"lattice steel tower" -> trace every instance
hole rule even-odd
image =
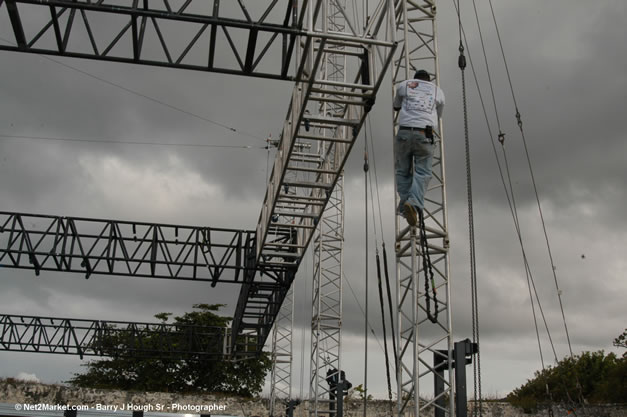
[[[344,183],[342,174],[331,193],[328,204],[324,212],[315,237],[313,251],[314,261],[312,303],[311,368],[309,413],[313,416],[323,415],[334,416],[335,404],[334,396],[326,378],[338,378],[341,368],[342,285],[344,233]],[[325,57],[324,76],[329,82],[345,83],[346,55],[336,53],[345,49],[342,44],[329,49]],[[346,29],[346,21],[344,15],[347,1],[329,2],[328,27],[330,32],[344,33]],[[331,100],[320,105],[318,110],[323,114],[332,117],[341,117],[344,110],[344,105],[341,100],[346,88],[336,87],[338,95]],[[320,134],[332,137],[338,136],[336,130],[341,129],[339,136],[348,136],[347,127],[341,127],[334,129],[320,129]],[[322,144],[320,148],[321,158],[327,153],[326,144]]]
[[[420,252],[417,232],[408,227],[404,219],[397,217],[396,224],[397,318],[397,346],[398,352],[397,377],[398,389],[397,403],[399,416],[424,416],[428,407],[435,406],[436,416],[452,416],[454,395],[452,387],[453,375],[451,366],[453,349],[450,305],[448,221],[447,217],[444,156],[442,125],[440,120],[433,163],[433,175],[425,196],[425,208],[424,212],[428,253],[432,262],[434,277],[428,281],[436,289],[439,311],[435,324],[427,318],[428,297],[433,295],[431,287],[428,293],[423,290],[425,272],[422,261],[425,254]],[[417,69],[427,69],[435,83],[439,85],[439,66],[436,33],[436,9],[435,0],[407,0],[397,2],[397,37],[400,46],[396,51],[393,73],[393,90],[403,80],[412,78]],[[421,388],[430,390],[434,382],[442,387],[442,393],[431,400],[422,400],[419,395]],[[444,368],[433,365],[443,358],[447,364]],[[435,314],[434,302],[431,298],[430,303],[431,314]],[[395,119],[395,133],[399,124]]]
[[[277,400],[283,400],[286,402],[292,399],[292,390],[291,386],[292,380],[293,348],[292,350],[293,343],[292,336],[293,332],[294,296],[294,290],[296,283],[293,283],[285,299],[275,322],[272,334],[272,354],[271,387],[270,416],[274,416],[278,413],[281,415],[277,406]]]

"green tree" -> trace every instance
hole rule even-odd
[[[613,344],[614,346],[618,347],[627,348],[627,329],[625,329],[623,333],[621,335],[614,339]],[[623,353],[623,357],[627,355],[627,351]]]
[[[98,347],[112,357],[107,359],[91,361],[86,364],[87,370],[84,374],[76,374],[68,382],[75,386],[108,389],[173,392],[218,392],[249,396],[255,395],[261,391],[265,376],[271,365],[268,355],[264,353],[257,357],[235,362],[193,354],[179,359],[158,359],[128,354],[120,355],[113,352],[130,352],[136,349],[128,339],[115,332],[109,332],[105,339],[105,343]],[[173,324],[189,326],[207,326],[225,328],[232,319],[215,314],[223,305],[196,304],[193,311],[174,318]],[[168,333],[168,341],[182,350],[195,350],[190,344],[189,334],[179,333]],[[157,339],[163,335],[155,334],[143,339],[142,349],[156,347],[163,342]],[[172,313],[160,313],[154,316],[163,323],[167,323]],[[205,335],[209,343],[214,343],[210,339],[215,335]],[[218,338],[215,343],[222,343]]]
[[[577,356],[565,358],[556,365],[535,373],[535,377],[508,395],[507,400],[514,405],[521,406],[527,410],[534,409],[540,405],[545,405],[552,401],[564,403],[578,402],[584,400],[593,403],[625,402],[627,398],[627,357],[619,358],[613,353],[606,354],[602,351],[596,352],[585,352]]]

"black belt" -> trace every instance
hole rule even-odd
[[[399,130],[407,130],[411,131],[420,132],[424,134],[431,142],[431,144],[434,144],[434,139],[432,126],[428,126],[424,128],[414,127],[403,126],[399,126]]]

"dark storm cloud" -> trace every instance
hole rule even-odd
[[[160,104],[38,56],[3,52],[0,68],[0,134],[91,139],[250,145],[255,149],[240,150],[73,143],[0,138],[0,201],[2,210],[240,228],[255,227],[265,189],[268,152],[261,148],[268,133],[278,140],[292,87],[287,83],[110,63],[53,58],[110,82],[168,104]],[[627,88],[625,77],[625,4],[617,0],[591,9],[586,2],[509,2],[495,5],[550,236],[574,350],[608,348],[624,326],[625,309],[615,295],[625,293],[622,253],[627,235],[624,218],[627,145],[622,118]],[[469,105],[483,359],[491,391],[504,391],[521,384],[539,365],[526,279],[514,228],[475,88],[468,68]],[[8,313],[150,321],[156,312],[187,312],[193,303],[229,301],[228,313],[233,311],[238,288],[147,279],[69,276],[2,269],[0,303]],[[466,199],[460,76],[457,67],[457,25],[452,4],[439,4],[439,39],[443,88],[446,94],[445,131],[452,270],[453,327],[456,340],[471,336],[465,203]],[[539,293],[560,354],[566,353],[561,318],[529,174],[494,31],[486,28],[487,52],[492,64],[497,100],[523,233]],[[344,355],[357,382],[363,349],[364,231],[363,137],[359,139],[346,165],[346,228],[345,273],[362,308],[355,301],[348,285],[344,285]],[[371,117],[371,171],[376,163],[385,230],[379,241],[385,239],[393,277],[393,204],[390,91],[384,84]],[[0,362],[11,376],[25,370],[49,381],[65,380],[79,361],[71,357],[52,363],[43,355],[16,355],[0,351]],[[297,322],[306,328],[305,352],[298,351],[308,364],[312,262],[308,260],[299,276]],[[463,10],[472,56],[478,71],[493,131],[497,133],[472,11]],[[380,341],[382,337],[372,242],[369,263],[370,320]],[[374,340],[369,351],[379,364],[382,354]],[[489,24],[487,4],[479,2],[482,19]],[[0,33],[10,28],[6,16],[0,22]],[[237,129],[239,133],[220,127],[211,120]],[[509,368],[508,376],[497,370]]]

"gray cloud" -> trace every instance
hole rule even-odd
[[[0,137],[0,196],[1,210],[251,229],[255,226],[264,192],[268,151],[261,149],[268,134],[278,138],[292,88],[289,83],[80,60],[55,59],[198,116],[187,114],[128,92],[38,56],[3,52],[0,89],[0,134],[87,139],[250,145],[254,149],[159,147],[101,143],[62,142]],[[611,340],[624,329],[625,306],[620,296],[625,293],[625,207],[626,146],[622,115],[626,95],[624,30],[625,5],[618,0],[591,7],[582,2],[508,2],[495,5],[551,242],[574,351],[611,349]],[[473,184],[485,392],[505,393],[524,382],[540,365],[527,285],[517,240],[474,84],[468,69]],[[6,313],[149,321],[156,312],[187,312],[193,303],[229,301],[228,314],[234,309],[238,288],[166,280],[71,276],[49,273],[36,278],[33,272],[0,269],[2,311]],[[456,17],[451,4],[439,5],[442,85],[446,94],[445,130],[452,269],[453,328],[456,340],[471,336],[463,131]],[[558,354],[562,357],[568,349],[525,156],[493,28],[485,31],[497,101],[526,249]],[[346,165],[346,229],[345,272],[362,307],[344,285],[344,355],[346,368],[354,385],[363,382],[364,231],[363,137],[359,139]],[[376,163],[385,232],[377,231],[378,242],[385,240],[393,276],[393,194],[390,91],[383,87],[371,116],[374,151],[370,153],[371,167]],[[65,380],[80,368],[78,358],[0,352],[4,377],[27,371],[48,382]],[[298,278],[295,374],[299,376],[301,359],[308,369],[311,283],[311,259],[304,263]],[[493,131],[497,132],[472,10],[462,10],[474,61],[477,66]],[[374,261],[374,235],[371,230],[369,316],[380,343],[382,338]],[[371,336],[370,359],[378,366],[368,375],[372,391],[385,397],[381,348]],[[0,12],[0,36],[7,38],[8,19]],[[545,361],[553,360],[541,327]],[[488,22],[487,5],[480,4],[482,22]],[[236,133],[201,118],[236,128]],[[304,325],[306,338],[302,352],[300,336]]]

